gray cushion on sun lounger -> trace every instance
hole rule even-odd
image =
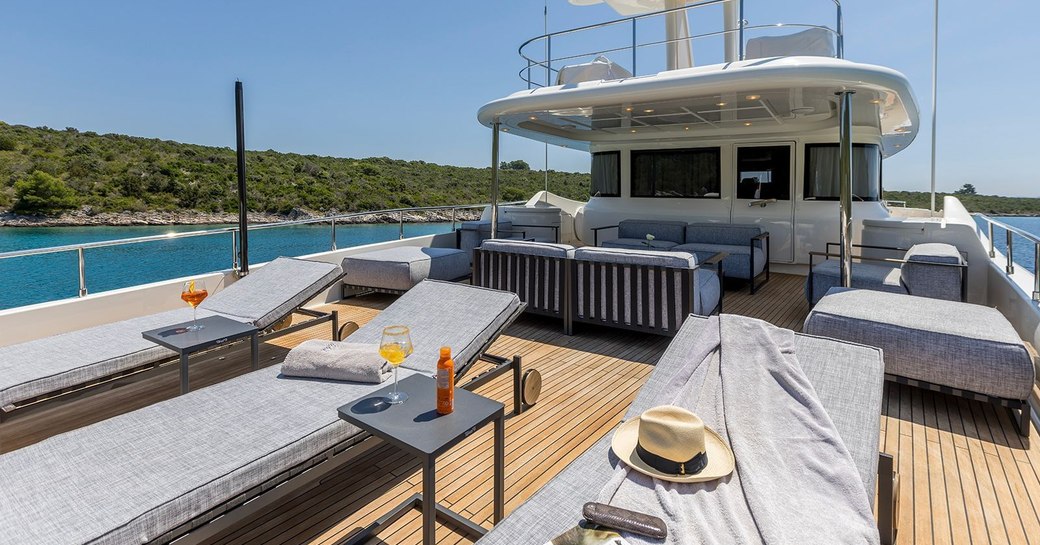
[[[271,367],[92,425],[0,456],[0,543],[83,543],[94,540],[105,543],[142,543],[148,541],[358,433],[357,429],[337,418],[336,406],[380,388],[384,385],[279,378],[279,368]]]
[[[358,430],[337,418],[336,407],[386,385],[280,377],[278,367],[270,367],[82,428],[0,456],[0,544],[120,543],[145,542],[161,536],[201,514],[232,500],[291,467],[356,436]],[[454,355],[459,371],[473,364],[481,348],[515,317],[520,308],[513,294],[462,285],[427,281],[410,291],[351,336],[350,342],[379,338],[384,323],[410,324],[416,349],[408,361],[415,367],[426,361],[432,371],[442,344],[458,347]],[[416,372],[408,368],[400,370],[404,377]]]
[[[877,468],[883,368],[880,351],[874,348],[798,334],[796,338],[798,359],[844,442],[851,452],[869,494],[873,495]],[[611,434],[607,434],[480,540],[479,545],[504,545],[518,543],[544,543],[581,521],[582,504],[595,500],[595,495],[611,476],[613,467],[617,460],[610,451]],[[690,317],[658,363],[629,410],[631,416],[660,403],[654,397],[683,363],[683,356],[693,333],[704,321],[699,317]]]
[[[996,309],[981,305],[865,290],[832,288],[806,318],[804,329],[808,333],[876,346],[884,350],[886,373],[995,397],[1018,400],[1028,399],[1035,378],[1032,359],[1011,323]]]
[[[301,306],[317,295],[317,290],[330,285],[341,273],[341,268],[335,264],[294,258],[280,257],[261,267],[205,300],[198,308],[253,324],[262,331],[294,309]]]
[[[461,250],[450,248],[429,248],[414,246],[403,246],[351,255],[344,258],[342,264],[345,275],[344,282],[351,285],[402,291],[409,290],[424,279],[443,280],[453,280],[467,276],[470,272],[470,256]]]
[[[190,320],[193,315],[187,307],[56,335],[0,348],[0,407],[9,411],[13,404],[38,396],[77,386],[120,372],[175,356],[174,352],[141,338],[143,331]],[[337,265],[290,258],[278,258],[212,296],[199,307],[199,318],[219,314],[244,322],[258,321],[256,325],[262,328],[314,297],[341,273]]]
[[[393,302],[394,313],[382,312],[349,337],[350,342],[379,344],[383,328],[390,325],[408,325],[415,352],[404,361],[402,367],[430,374],[435,373],[441,345],[451,347],[457,373],[462,372],[464,363],[474,361],[483,347],[522,311],[518,296],[513,293],[449,282],[425,280]]]
[[[520,240],[498,239],[488,239],[481,244],[480,248],[489,251],[549,257],[567,258],[572,256],[575,249],[573,245],[565,244]]]

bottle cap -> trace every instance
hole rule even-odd
[[[447,346],[442,346],[440,349],[440,353],[441,357],[451,357],[451,348]]]

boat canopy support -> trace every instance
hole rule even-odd
[[[852,146],[852,96],[855,90],[844,90],[835,93],[839,98],[839,162],[840,208],[839,218],[840,230],[840,278],[842,287],[851,287],[852,281]]]
[[[500,122],[496,120],[492,126],[492,145],[491,170],[492,174],[491,187],[491,238],[498,238],[498,211],[499,189],[499,159],[500,137]]]

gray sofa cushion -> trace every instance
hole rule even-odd
[[[935,263],[954,265],[964,264],[963,258],[955,246],[941,243],[925,243],[912,246],[903,257],[907,261],[901,267],[902,281],[911,295],[955,301],[961,300],[961,268],[941,265],[929,265]]]
[[[582,247],[575,250],[573,256],[574,260],[625,264],[648,265],[690,268],[697,265],[695,257],[690,253],[617,248]]]
[[[762,230],[756,225],[716,223],[691,223],[686,227],[684,243],[699,243],[746,246],[750,245],[752,238],[761,234]]]
[[[554,243],[503,239],[488,239],[481,244],[480,248],[485,250],[499,252],[550,257],[566,258],[571,257],[575,248],[571,245]]]
[[[225,289],[209,297],[199,306],[199,310],[205,310],[250,323],[263,330],[319,294],[320,290],[326,287],[343,273],[337,264],[286,257],[279,257],[233,283]]]
[[[902,284],[899,266],[868,262],[853,262],[852,267],[852,287],[892,293],[906,294],[906,287]],[[806,278],[805,291],[806,299],[814,306],[831,288],[840,287],[840,261],[836,259],[828,259],[814,265],[811,276]],[[812,282],[812,296],[810,299],[810,282]]]
[[[1032,389],[1034,378],[1033,361],[1014,328],[998,310],[980,305],[874,291],[833,288],[814,308],[806,318],[804,330],[808,333],[851,341],[881,348],[885,354],[886,373],[991,396],[1018,400],[1027,399]]]
[[[633,238],[618,238],[620,239],[606,240],[601,242],[600,246],[607,248],[623,248],[648,250],[652,249],[657,250],[670,250],[676,247],[677,243],[672,241],[656,239],[652,240]]]
[[[883,368],[879,349],[798,334],[796,338],[797,358],[839,433],[852,455],[867,490],[873,495],[876,479],[882,392]],[[607,482],[618,459],[609,451],[612,434],[608,433],[481,539],[478,545],[511,545],[519,543],[544,543],[573,526],[581,519],[582,505]],[[693,332],[701,323],[697,317],[690,317],[658,363],[629,410],[629,417],[660,403],[657,398],[662,387],[684,362],[683,355]]]
[[[651,234],[657,240],[674,242],[678,244],[684,241],[686,223],[681,221],[653,220],[638,220],[632,219],[619,222],[617,238],[622,239],[633,239],[646,240],[646,235]]]
[[[401,246],[392,248],[351,255],[343,258],[342,265],[345,273],[344,282],[350,285],[405,291],[426,279],[445,280],[453,280],[466,276],[470,273],[470,258],[464,251],[450,248],[429,248],[414,246]]]
[[[765,269],[766,261],[764,251],[760,248],[756,247],[752,249],[749,244],[739,245],[732,245],[701,243],[687,243],[672,248],[673,251],[680,251],[694,253],[700,263],[717,253],[725,251],[728,255],[722,260],[724,277],[748,279],[759,274]],[[753,253],[755,261],[753,275],[751,269],[750,257]]]
[[[523,310],[518,295],[508,292],[449,282],[425,280],[397,299],[391,307],[393,312],[383,311],[348,338],[350,342],[379,344],[383,327],[400,324],[409,326],[414,351],[401,366],[431,375],[435,372],[440,346],[450,346],[456,365],[456,373],[461,374],[469,364],[476,360],[483,348]]]
[[[385,385],[281,377],[277,367],[270,367],[51,438],[0,457],[0,542],[23,544],[82,543],[137,543],[152,540],[333,446],[354,438],[359,430],[338,419],[335,408]],[[477,359],[479,352],[520,310],[515,295],[458,284],[426,281],[407,293],[350,337],[350,342],[378,342],[383,325],[402,323],[410,325],[415,351],[402,367],[402,376],[433,371],[440,345],[452,346],[459,375]]]

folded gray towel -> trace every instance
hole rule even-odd
[[[366,344],[319,340],[308,340],[289,351],[283,363],[281,371],[283,375],[289,376],[373,383],[380,383],[390,376],[392,368],[379,354],[379,346],[374,344]]]

